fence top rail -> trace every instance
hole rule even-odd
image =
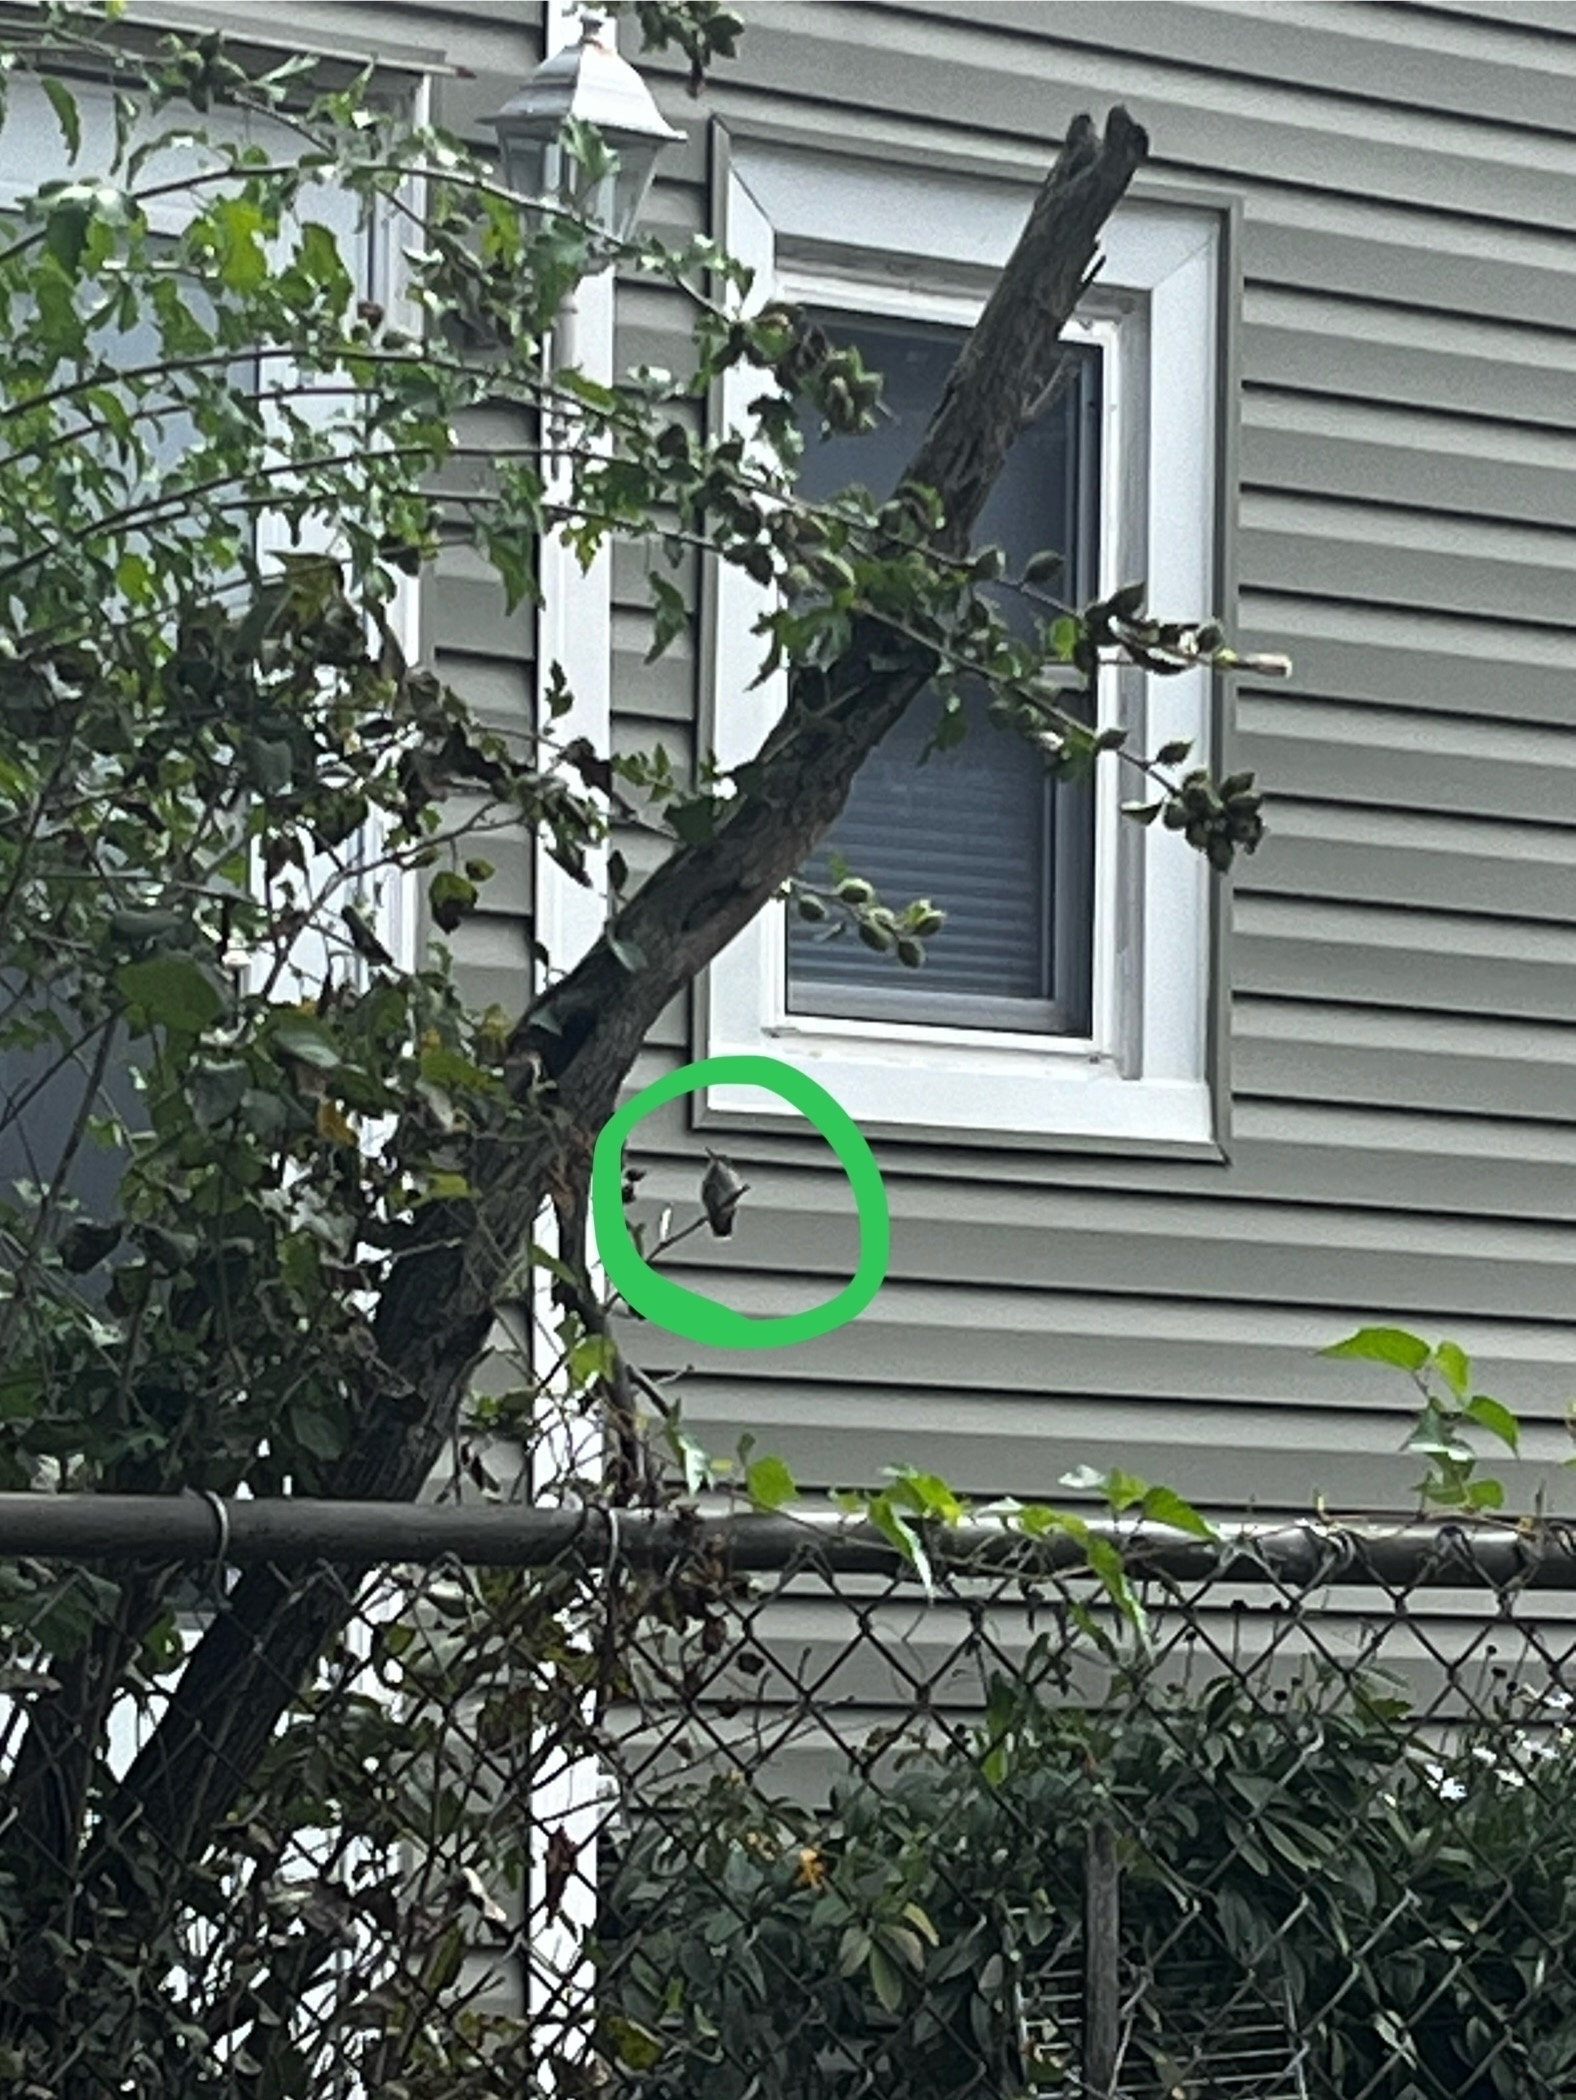
[[[670,1565],[702,1550],[741,1572],[788,1574],[798,1569],[918,1579],[913,1568],[873,1526],[832,1512],[749,1514],[695,1510],[666,1512],[515,1505],[352,1502],[310,1498],[230,1499],[190,1492],[172,1496],[0,1493],[0,1558],[294,1566],[325,1561],[352,1567],[443,1562],[528,1568],[567,1560],[588,1567]],[[1294,1592],[1338,1583],[1402,1590],[1424,1585],[1576,1591],[1576,1527],[1553,1521],[1425,1521],[1341,1523],[1314,1517],[1276,1524],[1223,1523],[1214,1542],[1151,1524],[1090,1518],[1086,1530],[1119,1546],[1131,1572],[1181,1584],[1276,1585]],[[995,1523],[975,1520],[934,1530],[925,1540],[933,1569],[954,1578],[1069,1575],[1085,1566],[1084,1545],[1064,1532],[1030,1540]]]

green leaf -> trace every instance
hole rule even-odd
[[[1470,1483],[1465,1490],[1466,1505],[1472,1509],[1488,1508],[1498,1509],[1503,1507],[1505,1500],[1505,1490],[1500,1482],[1492,1478],[1484,1478]]]
[[[290,1119],[290,1106],[276,1094],[265,1090],[249,1088],[242,1097],[241,1112],[245,1126],[253,1135],[266,1142],[276,1138],[286,1127]]]
[[[1155,1486],[1148,1489],[1143,1498],[1143,1513],[1147,1518],[1204,1539],[1214,1540],[1218,1536],[1214,1525],[1174,1490],[1164,1486]]]
[[[687,630],[689,622],[689,608],[681,591],[668,579],[655,572],[647,578],[654,605],[653,640],[644,660],[649,664],[660,659],[676,639]]]
[[[620,2064],[638,2073],[650,2072],[657,2065],[664,2052],[664,2045],[660,2037],[638,2023],[621,2014],[610,2014],[606,2022],[607,2030]]]
[[[1427,1342],[1408,1331],[1392,1327],[1367,1327],[1321,1351],[1322,1355],[1338,1358],[1351,1358],[1391,1365],[1413,1373],[1421,1371],[1429,1362],[1432,1352]]]
[[[1121,1614],[1129,1621],[1140,1641],[1148,1642],[1148,1620],[1142,1604],[1128,1577],[1120,1552],[1110,1540],[1091,1536],[1085,1543],[1086,1558],[1091,1571],[1096,1575]]]
[[[1458,1400],[1464,1399],[1470,1384],[1470,1365],[1466,1355],[1456,1343],[1443,1340],[1433,1352],[1433,1364],[1444,1377]]]
[[[429,886],[429,904],[435,924],[444,932],[453,932],[476,906],[479,896],[478,886],[467,877],[454,870],[443,870],[435,876]]]
[[[227,1121],[238,1110],[250,1084],[250,1068],[244,1061],[231,1059],[200,1062],[194,1065],[186,1080],[186,1092],[199,1126],[211,1129]]]
[[[866,1509],[869,1519],[916,1571],[928,1593],[933,1589],[933,1576],[929,1559],[919,1535],[900,1510],[895,1507],[890,1494],[884,1492],[867,1498]]]
[[[1114,1513],[1120,1514],[1136,1504],[1142,1503],[1149,1491],[1149,1483],[1140,1477],[1129,1473],[1120,1468],[1113,1468],[1107,1475],[1103,1484],[1107,1501]]]
[[[264,797],[283,794],[291,786],[294,772],[294,756],[291,745],[286,741],[248,737],[242,746],[253,785]]]
[[[871,1945],[869,1964],[871,1980],[877,1999],[886,2011],[895,2012],[901,2003],[903,1991],[901,1976],[895,1964],[880,1946]]]
[[[612,411],[619,406],[619,396],[611,387],[591,379],[578,369],[568,369],[556,374],[557,384],[587,406],[604,411]]]
[[[949,1484],[938,1475],[917,1470],[911,1467],[886,1468],[893,1481],[892,1496],[923,1515],[951,1524],[959,1522],[965,1513],[963,1504]]]
[[[275,1023],[271,1034],[274,1046],[299,1062],[320,1070],[336,1070],[341,1062],[340,1053],[332,1038],[320,1022],[307,1015],[289,1015]]]
[[[617,1347],[609,1336],[588,1333],[576,1341],[569,1351],[568,1366],[570,1376],[576,1385],[585,1385],[592,1381],[611,1377],[617,1365]]]
[[[51,74],[43,73],[36,76],[46,95],[58,120],[71,162],[75,162],[81,151],[82,139],[80,113],[76,101],[61,79]]]
[[[837,1964],[839,1975],[844,1978],[852,1977],[864,1964],[871,1951],[871,1939],[869,1933],[858,1925],[849,1925],[844,1930],[839,1945]]]
[[[344,1425],[319,1408],[298,1404],[287,1411],[287,1427],[289,1436],[302,1451],[320,1460],[330,1462],[340,1457],[345,1447]]]
[[[881,1927],[882,1943],[903,1963],[916,1973],[922,1973],[925,1966],[924,1947],[917,1933],[907,1926],[888,1924]]]
[[[122,965],[116,973],[116,985],[136,1015],[146,1022],[161,1025],[175,1034],[194,1035],[211,1025],[223,1010],[223,995],[193,960],[167,955]]]
[[[768,1455],[748,1465],[745,1477],[746,1490],[752,1503],[767,1510],[777,1510],[797,1495],[797,1484],[791,1471],[781,1458]]]
[[[492,1082],[489,1074],[457,1050],[441,1044],[428,1046],[421,1051],[418,1062],[421,1078],[431,1084],[447,1088],[459,1087],[470,1090],[486,1090]]]
[[[152,591],[153,573],[149,563],[140,555],[128,550],[119,557],[115,570],[115,580],[118,589],[135,604],[144,604]]]
[[[44,247],[70,279],[76,277],[87,242],[90,219],[89,207],[79,196],[58,201],[48,215],[44,232]],[[56,310],[52,318],[44,296],[47,280],[38,285],[40,318],[52,321],[48,337],[52,349],[62,343],[64,337],[80,333],[80,323],[74,330],[64,327],[65,316]]]
[[[715,797],[704,796],[671,804],[666,813],[673,830],[686,845],[696,846],[709,842],[715,835],[717,820],[722,806]]]
[[[215,200],[207,216],[207,229],[211,231],[221,282],[228,290],[244,293],[255,292],[268,280],[268,263],[260,237],[265,229],[262,209],[249,198],[232,197]]]
[[[667,1424],[664,1433],[670,1449],[681,1464],[687,1493],[693,1494],[710,1485],[712,1477],[712,1464],[707,1452],[676,1423]]]
[[[1501,1403],[1486,1395],[1472,1396],[1462,1412],[1466,1417],[1496,1437],[1513,1451],[1519,1451],[1519,1423],[1514,1414]]]

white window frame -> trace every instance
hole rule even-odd
[[[811,1072],[866,1130],[965,1139],[1215,1149],[1216,1113],[1210,1066],[1213,926],[1208,868],[1178,835],[1121,820],[1118,802],[1139,792],[1133,773],[1106,759],[1097,772],[1094,1025],[1088,1038],[796,1014],[787,1011],[785,907],[764,910],[712,965],[698,992],[698,1056],[764,1053]],[[1222,217],[1206,208],[1143,199],[1119,205],[1104,238],[1105,267],[1078,323],[1103,349],[1102,588],[1145,577],[1152,607],[1173,618],[1216,612]],[[752,304],[784,296],[894,317],[972,319],[1017,239],[1026,206],[1021,188],[962,175],[926,174],[750,141],[731,141],[723,189],[723,244],[755,270]],[[725,769],[752,756],[783,711],[787,681],[780,675],[756,687],[767,594],[735,568],[719,564],[710,603],[711,747]],[[1126,722],[1137,748],[1188,738],[1202,762],[1210,753],[1214,697],[1207,672],[1163,679],[1103,669],[1096,694],[1100,722]],[[724,1083],[697,1095],[697,1121],[705,1127],[763,1126],[795,1112],[760,1089]],[[760,375],[729,374],[722,415],[740,424]]]

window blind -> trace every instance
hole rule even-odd
[[[861,769],[842,818],[804,873],[824,883],[831,854],[838,854],[894,907],[927,896],[949,916],[921,971],[910,971],[847,934],[827,939],[824,928],[789,917],[789,1008],[802,1012],[1080,1034],[1089,1028],[1094,811],[1087,786],[1053,787],[1032,747],[990,723],[982,691],[964,694],[968,733],[961,745],[918,763],[939,716],[939,699],[924,694]],[[1099,352],[1078,350],[1075,381],[1019,441],[983,515],[977,541],[1003,545],[1014,573],[1039,549],[1054,548],[1065,556],[1058,596],[1076,600],[1096,573]],[[821,315],[817,322],[835,343],[856,343],[866,363],[883,374],[885,415],[876,430],[860,437],[808,442],[799,487],[818,501],[855,482],[882,496],[890,493],[938,401],[961,339],[958,329]],[[1036,612],[1017,592],[998,593],[1002,615],[1024,632]]]

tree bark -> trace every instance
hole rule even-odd
[[[932,658],[866,617],[829,681],[792,679],[785,715],[764,744],[751,789],[731,803],[711,841],[677,848],[624,909],[616,929],[620,947],[643,958],[632,970],[605,937],[525,1017],[516,1033],[521,1098],[538,1070],[552,1083],[534,1145],[484,1148],[470,1169],[475,1204],[434,1206],[397,1258],[372,1324],[376,1350],[359,1427],[326,1492],[354,1499],[414,1499],[439,1458],[490,1330],[497,1299],[544,1199],[585,1172],[592,1146],[656,1016],[773,898],[840,814],[857,771],[933,675]],[[1075,120],[904,479],[936,491],[945,510],[940,550],[962,555],[1006,457],[1061,360],[1059,340],[1093,268],[1101,229],[1148,152],[1144,130],[1118,107],[1101,135],[1087,115]],[[167,1892],[230,1810],[312,1661],[351,1614],[356,1579],[328,1566],[289,1577],[268,1568],[248,1572],[188,1663],[167,1712],[124,1780],[93,1850],[100,1867],[139,1828],[150,1842],[146,1869]],[[132,1900],[141,1909],[148,1885],[139,1880]]]

